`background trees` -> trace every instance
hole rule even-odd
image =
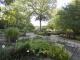
[[[55,6],[55,4],[56,0],[15,0],[17,1],[11,0],[4,0],[5,6],[5,11],[3,13],[4,20],[6,21],[6,27],[17,27],[21,29],[25,29],[26,25],[27,27],[32,25],[30,22],[31,16],[35,16],[37,21],[38,19],[40,22],[40,32],[41,30],[41,22],[47,20],[49,20],[51,18],[51,14],[50,14],[53,9]]]
[[[8,27],[16,27],[19,28],[21,30],[24,31],[25,28],[27,29],[25,31],[27,31],[28,30],[29,31],[29,28],[28,27],[29,27],[33,29],[31,31],[34,30],[33,28],[35,27],[30,23],[30,15],[32,12],[29,12],[29,10],[26,8],[26,4],[24,4],[22,1],[19,1],[18,0],[13,2],[13,1],[8,1],[6,0],[3,2],[6,3],[6,4],[2,13],[3,13],[1,19],[2,22],[4,22],[1,24],[6,25],[3,27],[8,28]],[[17,2],[19,2],[17,3]],[[33,26],[31,27],[31,26]],[[4,24],[3,23],[4,23]],[[32,28],[33,27],[33,28]]]
[[[65,7],[61,10],[59,10],[57,14],[56,14],[54,18],[51,22],[53,21],[55,23],[52,23],[54,27],[54,29],[59,29],[63,31],[70,31],[75,33],[79,33],[80,31],[80,3],[79,5],[80,1],[78,0],[74,0],[76,1],[72,1],[74,2]]]

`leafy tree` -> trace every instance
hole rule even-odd
[[[29,26],[34,26],[30,23],[30,16],[31,12],[28,11],[26,7],[25,9],[26,5],[22,2],[17,0],[18,1],[16,1],[10,5],[9,6],[9,10],[8,8],[4,10],[6,11],[3,12],[3,17],[7,28],[8,27],[17,27],[21,30],[23,30],[26,26],[27,31],[28,29]],[[18,2],[18,3],[17,4],[17,2]],[[30,28],[31,28],[32,27],[30,27]]]
[[[55,16],[54,20],[52,20],[54,23],[53,22],[54,28],[62,29],[60,30],[67,31],[73,31],[75,33],[79,33],[80,31],[80,16],[79,18],[80,14],[80,3],[79,5],[80,1],[78,0],[74,0],[76,1],[72,1],[74,2],[65,7],[61,10],[59,10],[57,14]]]
[[[37,20],[41,21],[40,22],[40,32],[41,30],[41,22],[44,21],[49,20],[50,16],[50,12],[54,7],[55,4],[53,3],[57,0],[35,0],[31,1],[33,0],[28,0],[28,6],[32,9],[33,13],[33,15],[37,16],[36,19]],[[51,2],[52,2],[52,3],[51,4]]]
[[[25,32],[29,31],[27,32],[34,30],[34,26],[30,23],[30,17],[32,14],[32,13],[28,8],[26,0],[16,0],[12,5],[12,7],[15,7],[13,8],[17,10],[16,17],[17,20],[15,21],[17,22],[16,25],[21,29],[25,31],[23,32]],[[31,30],[30,31],[30,29],[31,29]]]
[[[54,24],[53,20],[50,20],[48,23],[47,28],[53,30],[54,30]]]
[[[5,11],[3,15],[4,19],[6,21],[5,24],[6,22],[6,27],[9,27],[15,24],[16,20],[15,16],[16,12],[15,10],[8,10],[10,11]]]
[[[3,12],[2,14],[3,10],[3,7],[0,6],[0,29],[4,29],[5,27],[5,22],[3,16]]]
[[[25,27],[27,23],[27,26],[29,24],[30,26],[30,18],[32,15],[36,16],[37,14],[36,20],[39,20],[40,22],[40,31],[41,29],[41,22],[45,20],[48,20],[50,16],[50,10],[52,10],[54,6],[53,7],[54,3],[52,3],[56,0],[17,0],[13,2],[15,3],[11,3],[14,1],[12,0],[13,1],[9,0],[5,0],[7,6],[5,7],[8,7],[6,11],[4,13],[5,20],[7,21],[7,26],[16,26],[22,29],[23,29],[24,25]]]
[[[4,0],[5,4],[8,5],[9,5],[15,1],[13,0]]]

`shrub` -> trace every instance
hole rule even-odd
[[[20,55],[21,55],[20,51],[22,50],[18,49],[20,50],[16,50],[15,46],[7,46],[4,48],[0,47],[0,60],[24,60],[21,58],[24,57],[26,57],[24,55],[21,57]]]
[[[52,58],[52,60],[54,59],[55,60],[69,60],[70,56],[69,52],[65,49],[63,45],[55,43],[48,43],[47,41],[39,40],[31,40],[33,41],[29,40],[31,41],[20,42],[18,41],[15,46],[7,46],[4,48],[0,47],[0,60],[23,60],[24,58],[24,60],[28,58],[27,56],[29,56],[31,59],[31,55],[33,57],[34,55],[37,59],[37,57],[40,58],[41,57],[42,58],[46,57],[44,58]]]
[[[16,39],[18,39],[19,33],[19,32],[18,28],[9,28],[7,29],[6,30],[6,34],[5,32],[8,43],[9,42],[16,42]]]
[[[12,46],[8,46],[4,48],[3,49],[0,45],[0,60],[12,60],[11,55],[11,53],[15,52],[14,51],[14,47]],[[14,59],[13,58],[13,60],[14,60]]]
[[[46,32],[42,32],[38,31],[39,32],[35,32],[36,34],[45,36],[46,34]]]
[[[80,35],[79,35],[75,37],[77,38],[76,39],[80,41]]]
[[[69,60],[70,56],[69,51],[66,50],[63,45],[55,43],[51,44],[53,43],[48,43],[47,41],[39,40],[33,40],[31,41],[27,41],[24,43],[18,42],[16,46],[18,51],[21,51],[18,53],[24,54],[22,53],[26,54],[33,55],[41,57],[48,57],[52,58],[56,60]],[[27,52],[28,50],[28,54]]]

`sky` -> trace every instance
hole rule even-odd
[[[2,0],[0,0],[0,6],[4,6]]]
[[[67,6],[70,1],[71,3],[71,0],[57,0],[57,8],[61,8],[63,5],[65,8],[66,4]]]
[[[57,8],[59,8],[59,9],[66,6],[66,4],[67,6],[70,1],[71,3],[71,0],[57,0]],[[35,17],[32,17],[31,22],[34,26],[39,26],[40,24],[39,25],[40,22],[39,21],[35,21]],[[42,26],[46,26],[48,23],[47,21],[42,21]]]

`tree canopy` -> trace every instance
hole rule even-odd
[[[41,21],[48,20],[51,18],[51,13],[53,10],[54,9],[56,0],[4,0],[5,5],[4,9],[2,13],[3,13],[1,21],[3,21],[2,25],[0,26],[5,25],[5,27],[17,27],[21,29],[25,29],[25,27],[34,27],[30,25],[32,25],[30,22],[31,16],[35,16],[37,21],[38,19],[40,22],[40,29],[41,27]]]
[[[29,27],[33,29],[32,27],[33,27],[32,24],[30,23],[30,14],[32,13],[28,11],[28,10],[25,8],[26,7],[26,5],[23,5],[23,3],[21,1],[18,1],[19,3],[17,3],[16,1],[8,5],[5,5],[3,12],[2,12],[3,14],[2,14],[1,20],[3,22],[1,26],[3,25],[6,25],[4,27],[8,28],[7,27],[17,27],[22,30],[26,27],[26,31],[28,28]],[[8,0],[7,2],[9,2]],[[21,3],[19,4],[19,3]],[[5,0],[6,1],[6,0]],[[4,23],[4,24],[3,23]],[[31,27],[32,26],[32,27]]]
[[[80,1],[76,0],[78,1],[72,1],[74,2],[65,7],[61,10],[59,10],[57,14],[56,14],[54,18],[51,22],[53,21],[53,23],[52,23],[54,27],[54,29],[59,29],[67,31],[69,30],[75,32],[80,32],[80,3],[79,5]]]
[[[39,20],[40,22],[40,32],[41,30],[41,22],[46,20],[50,20],[49,19],[51,16],[50,11],[53,10],[54,6],[55,8],[55,4],[56,0],[28,0],[27,2],[29,7],[33,13],[32,14],[36,16],[36,20]]]

